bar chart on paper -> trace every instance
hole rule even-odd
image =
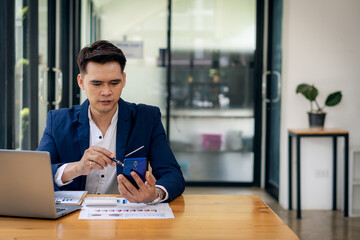
[[[155,205],[151,205],[140,203],[129,203],[126,199],[122,198],[117,198],[117,206],[83,206],[79,215],[79,219],[145,219],[174,218],[173,213],[168,203],[162,203]]]
[[[71,205],[81,205],[81,204],[87,193],[87,191],[55,191],[55,202],[60,204]]]

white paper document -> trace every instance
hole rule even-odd
[[[55,191],[55,202],[57,203],[71,205],[81,205],[81,204],[87,193],[87,191]]]
[[[117,198],[117,206],[83,206],[79,215],[79,219],[159,219],[174,218],[173,213],[168,203],[162,203],[154,205],[150,205],[141,203],[129,203],[126,199],[122,198]]]

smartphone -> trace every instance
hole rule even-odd
[[[147,163],[147,158],[145,157],[141,157],[139,158],[125,158],[123,162],[124,163],[123,174],[136,188],[139,188],[135,181],[131,175],[131,171],[135,171],[144,182],[145,182],[145,172],[146,174],[148,164]]]

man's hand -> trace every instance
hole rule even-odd
[[[110,159],[115,157],[115,153],[111,152],[104,148],[96,146],[91,146],[91,147],[86,150],[85,150],[84,154],[82,158],[78,163],[77,168],[78,168],[78,172],[82,175],[87,175],[94,169],[98,169],[102,170],[109,165],[115,166],[115,162],[114,162]]]
[[[111,152],[104,148],[96,146],[92,146],[86,150],[85,150],[84,154],[80,161],[71,163],[66,167],[62,176],[62,182],[67,182],[79,176],[84,175],[88,175],[92,170],[97,169],[101,170],[110,165],[115,166],[116,164],[110,159],[115,157],[115,153]]]
[[[158,193],[155,188],[156,180],[154,176],[148,171],[146,172],[145,177],[145,184],[136,172],[132,171],[131,174],[137,184],[139,188],[138,190],[123,174],[118,175],[117,179],[118,181],[118,189],[121,195],[126,199],[131,202],[140,203],[148,203],[154,200],[158,197]],[[165,194],[163,192],[163,197]],[[164,190],[159,189],[162,191]]]

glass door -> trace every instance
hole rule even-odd
[[[264,76],[266,95],[265,103],[266,111],[266,115],[265,119],[266,123],[265,164],[266,164],[265,183],[265,189],[276,199],[278,199],[279,193],[280,150],[280,129],[281,107],[281,74],[282,52],[282,43],[281,39],[282,35],[282,0],[271,0],[269,3],[268,39],[267,64],[267,71]]]
[[[12,124],[10,131],[15,133],[10,134],[7,141],[13,143],[11,148],[20,149],[36,149],[43,133],[46,123],[47,114],[49,110],[72,106],[72,104],[77,104],[79,97],[76,79],[78,72],[75,59],[79,50],[80,40],[79,22],[80,18],[80,1],[36,0],[17,0],[8,6],[13,13],[11,23],[14,28],[14,55],[10,46],[9,59],[14,56],[15,60],[13,75],[10,68],[11,76],[8,80],[14,89],[14,94],[9,93],[9,107],[14,111]],[[66,68],[65,74],[60,70]],[[64,75],[66,82],[62,81]],[[72,86],[76,83],[76,89]],[[8,31],[10,36],[12,31]]]
[[[29,42],[30,34],[29,28],[32,23],[30,20],[30,14],[32,6],[29,1],[17,0],[15,2],[15,58],[14,79],[15,97],[14,115],[15,135],[14,139],[15,145],[14,144],[15,149],[30,149],[30,125],[29,127],[30,119],[30,111],[33,110],[30,106],[29,97],[29,88],[31,87],[30,80],[30,64],[32,64],[30,57],[30,46]]]
[[[47,114],[49,105],[48,96],[48,74],[49,70],[48,65],[48,0],[38,0],[39,7],[39,11],[38,15],[39,23],[39,39],[38,37],[39,45],[39,63],[38,67],[39,77],[39,98],[38,107],[39,111],[38,115],[39,119],[39,128],[38,132],[39,142],[41,138],[46,125]]]
[[[213,0],[184,0],[180,1],[162,0],[151,1],[141,0],[126,0],[120,1],[110,0],[108,1],[93,1],[99,11],[100,39],[110,40],[124,51],[128,61],[125,71],[127,75],[127,84],[123,92],[122,98],[127,101],[160,106],[163,116],[163,122],[168,134],[171,146],[181,166],[187,182],[254,184],[254,150],[255,116],[254,111],[255,73],[256,13],[257,7],[256,0],[233,1]],[[169,59],[169,45],[171,50]],[[166,101],[170,95],[170,102]]]
[[[167,26],[167,0],[162,0],[152,1],[142,0],[132,1],[128,0],[120,1],[115,0],[111,1],[98,1],[96,5],[101,8],[100,25],[101,33],[100,38],[105,39],[110,41],[122,49],[127,58],[127,64],[125,70],[127,77],[126,85],[121,97],[126,101],[138,103],[143,103],[160,107],[163,116],[162,120],[165,121],[166,117],[166,69],[161,63],[164,50],[167,46],[166,36]]]
[[[171,44],[171,81],[170,140],[171,146],[182,169],[187,182],[204,183],[252,183],[254,179],[254,155],[253,148],[255,119],[254,114],[254,64],[256,32],[256,0],[235,1],[209,0],[186,0],[182,1],[173,1],[172,11]]]
[[[39,63],[38,67],[39,75],[39,116],[38,114],[39,121],[38,132],[40,141],[46,125],[47,114],[49,110],[57,109],[65,107],[70,107],[79,103],[80,96],[76,78],[79,72],[76,61],[76,58],[80,48],[80,1],[38,0],[39,6],[39,10],[38,17],[39,21],[38,25],[39,31],[38,38],[39,54]]]
[[[41,138],[46,125],[47,112],[52,109],[58,109],[61,101],[62,89],[62,71],[57,67],[58,63],[56,51],[57,48],[55,42],[59,22],[56,18],[57,1],[53,0],[16,0],[15,5],[15,56],[16,60],[14,84],[15,88],[15,149],[35,149]]]
[[[60,1],[50,0],[38,0],[39,6],[39,12],[38,16],[39,22],[38,26],[39,28],[38,43],[39,49],[39,63],[38,67],[39,75],[39,101],[38,105],[39,113],[38,117],[39,121],[38,132],[39,142],[46,126],[47,113],[51,110],[60,108],[63,98],[63,74],[60,67],[60,62],[59,39],[61,38],[60,25]],[[62,53],[66,52],[66,49],[62,49]]]

